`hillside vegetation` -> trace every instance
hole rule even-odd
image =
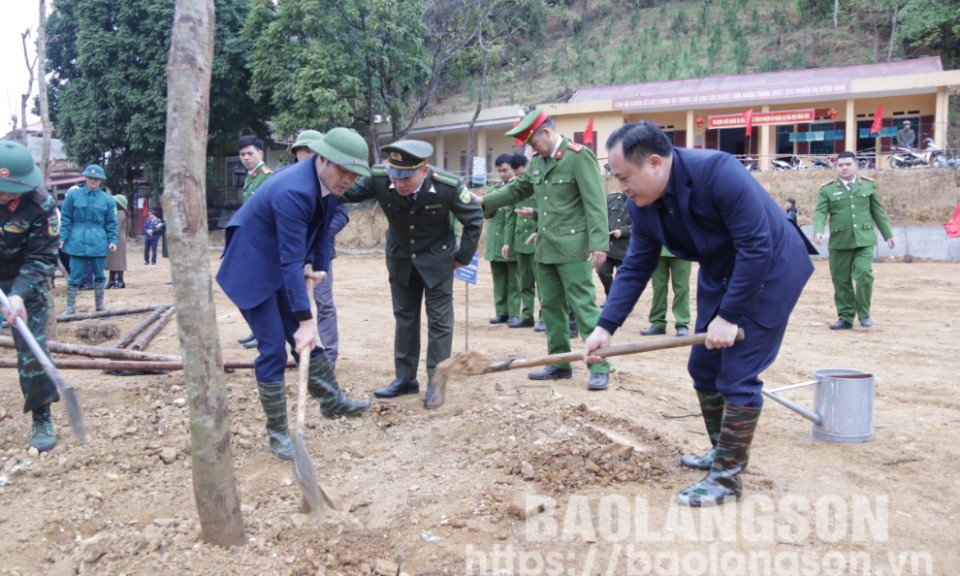
[[[764,0],[706,0],[673,2],[634,0],[574,0],[547,2],[546,8],[522,15],[525,25],[523,32],[510,38],[491,57],[484,106],[566,101],[579,87],[847,65],[941,55],[947,68],[955,64],[956,39],[948,28],[957,26],[955,16],[945,23],[947,35],[936,29],[935,16],[923,11],[948,7],[960,14],[960,2],[917,3],[882,0],[850,0],[838,2],[837,27],[833,23],[834,2],[821,0],[783,2]],[[451,67],[433,112],[469,109],[475,106],[479,84],[479,59],[465,51],[460,65]]]

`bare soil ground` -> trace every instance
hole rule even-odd
[[[960,406],[955,329],[960,328],[960,268],[955,264],[886,262],[875,266],[874,327],[836,333],[826,328],[835,318],[827,263],[821,260],[796,310],[778,361],[763,376],[769,388],[810,380],[819,368],[853,368],[876,374],[873,441],[842,445],[813,439],[811,422],[768,400],[744,479],[747,497],[738,504],[698,511],[672,505],[674,494],[702,475],[679,466],[678,455],[708,447],[686,370],[687,350],[677,349],[617,358],[609,391],[588,394],[584,366],[575,366],[573,380],[544,384],[528,380],[524,370],[450,380],[446,407],[426,413],[417,397],[377,403],[363,418],[327,420],[310,404],[306,443],[322,483],[336,491],[342,512],[309,517],[299,513],[300,494],[290,465],[270,455],[251,370],[227,375],[235,461],[248,544],[227,551],[202,543],[193,497],[185,384],[182,372],[136,377],[109,376],[98,371],[64,371],[81,397],[92,442],[80,447],[71,435],[62,404],[54,407],[60,442],[54,451],[34,458],[28,454],[30,415],[23,415],[15,371],[3,369],[0,396],[0,473],[9,483],[0,487],[0,574],[204,574],[568,574],[955,574],[960,570],[955,541],[960,485]],[[340,254],[335,271],[342,346],[337,373],[351,396],[366,396],[392,379],[393,320],[382,254]],[[482,351],[494,360],[545,355],[543,335],[486,323],[493,310],[488,270],[482,266],[479,286],[456,285],[455,351]],[[127,289],[108,291],[109,307],[172,302],[169,263],[155,266],[133,265],[126,275]],[[253,358],[235,340],[247,331],[238,311],[218,292],[217,311],[224,359]],[[640,340],[651,298],[646,294],[614,343]],[[174,321],[151,344],[149,352],[180,354]],[[79,343],[76,324],[63,323],[60,340]],[[144,315],[109,320],[125,332]],[[810,406],[813,392],[808,387],[787,395]],[[93,293],[83,292],[78,307],[92,310]],[[293,415],[295,391],[290,385],[288,408]],[[55,292],[62,309],[63,280]]]

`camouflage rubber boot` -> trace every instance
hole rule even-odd
[[[739,500],[742,494],[742,482],[739,475],[746,468],[749,458],[749,451],[760,415],[761,408],[742,407],[727,403],[725,407],[720,434],[713,463],[707,476],[679,493],[675,499],[678,504],[694,507],[702,507],[719,505],[729,500]]]
[[[105,281],[99,281],[94,283],[95,299],[96,312],[105,311],[106,309],[104,301],[105,295]]]
[[[36,448],[38,452],[46,452],[52,450],[55,446],[57,441],[55,429],[51,419],[50,409],[49,404],[42,407],[33,409],[32,414],[33,424],[32,435],[30,443],[31,447]]]
[[[308,390],[311,396],[321,403],[321,415],[325,418],[334,418],[338,416],[353,416],[361,414],[371,407],[371,403],[367,400],[354,400],[346,397],[339,387],[333,365],[325,354],[319,354],[311,358],[308,383]]]
[[[706,431],[712,447],[704,454],[700,456],[692,455],[682,455],[679,462],[685,467],[702,470],[710,470],[715,454],[717,442],[720,435],[724,406],[724,399],[720,393],[697,392]]]
[[[65,315],[71,315],[75,314],[75,309],[76,299],[78,294],[79,288],[75,286],[68,285],[66,294],[67,298],[66,304],[66,308],[64,312]]]
[[[293,460],[293,443],[288,428],[285,391],[284,382],[265,383],[257,381],[260,400],[267,418],[266,428],[269,438],[269,447],[274,454],[283,460]]]

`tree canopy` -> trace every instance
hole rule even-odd
[[[110,185],[114,190],[131,189],[138,180],[146,180],[157,191],[160,186],[163,157],[167,85],[165,71],[170,44],[174,3],[151,0],[55,0],[49,21],[48,68],[52,76],[50,86],[51,115],[70,158],[79,164],[103,163]],[[211,97],[210,138],[234,138],[243,128],[263,126],[248,95],[249,76],[243,65],[246,49],[239,35],[249,7],[249,0],[216,0],[217,28]]]

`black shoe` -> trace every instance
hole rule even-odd
[[[247,341],[243,343],[243,347],[248,349],[252,349],[257,348],[258,344],[258,342],[256,338],[252,338],[252,339]]]
[[[105,289],[112,289],[116,287],[116,281],[111,279],[105,287]]]
[[[378,398],[392,398],[404,395],[413,394],[419,394],[419,383],[416,379],[410,380],[402,379],[398,378],[393,381],[386,387],[374,391],[374,396]]]
[[[115,285],[115,288],[120,289],[124,289],[126,288],[125,283],[123,280],[119,280]]]
[[[534,322],[532,319],[526,320],[522,320],[519,318],[512,318],[507,324],[509,328],[525,328],[534,326]]]
[[[572,326],[571,325],[569,334],[571,339],[574,339],[579,337],[579,332],[577,328],[578,327]]]
[[[513,325],[519,322],[521,322],[520,321],[519,317],[515,316],[509,316],[506,323],[508,327],[513,327]]]
[[[504,315],[499,315],[489,319],[490,324],[502,324],[508,322],[508,316]]]
[[[685,326],[680,326],[679,328],[678,326],[676,332],[678,337],[682,337],[690,335],[689,334],[689,329]]]
[[[843,330],[852,329],[853,327],[852,323],[845,320],[841,318],[836,322],[828,326],[832,330]]]
[[[640,331],[640,334],[645,336],[658,335],[665,335],[666,331],[665,327],[653,325],[645,329]]]
[[[588,382],[587,389],[593,391],[606,390],[609,382],[609,373],[591,373],[590,378]]]
[[[237,342],[241,344],[244,344],[254,339],[255,337],[252,333],[244,337],[238,339]]]
[[[534,329],[535,332],[542,333],[546,331],[546,327],[544,322],[541,320],[535,324]]]
[[[532,380],[547,380],[568,379],[572,377],[572,369],[562,369],[548,364],[542,371],[528,373],[528,378]]]
[[[860,319],[860,323],[861,327],[866,328],[871,328],[873,324],[872,320],[868,317],[869,318],[862,318]]]

